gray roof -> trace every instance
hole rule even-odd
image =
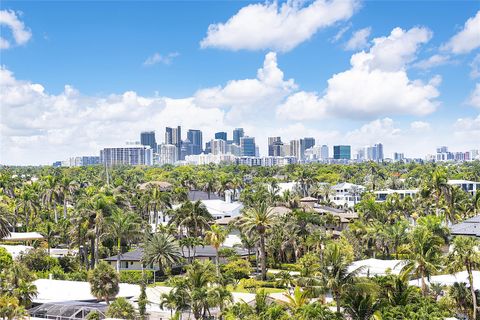
[[[124,253],[120,256],[120,261],[141,261],[143,256],[143,248],[137,248],[132,251]],[[214,247],[209,245],[204,246],[195,246],[195,258],[204,257],[215,257],[216,253]],[[238,255],[243,256],[248,256],[248,251],[244,249],[240,248],[230,248],[234,250],[235,250]],[[193,251],[192,249],[189,256],[188,248],[182,248],[182,255],[186,258],[193,257]],[[116,255],[103,259],[106,261],[117,261],[117,255]],[[221,247],[220,250],[224,248],[228,248],[230,247]]]
[[[473,217],[462,222],[457,224],[455,224],[450,227],[452,236],[453,235],[460,235],[471,236],[480,237],[480,215]]]
[[[188,194],[188,200],[191,201],[205,200],[209,200],[207,192],[199,190],[190,190]],[[210,200],[217,200],[221,199],[219,196],[212,192],[210,194]]]

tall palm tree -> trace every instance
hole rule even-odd
[[[91,292],[93,296],[100,300],[105,300],[107,304],[110,304],[110,300],[114,298],[118,294],[119,290],[119,276],[111,266],[105,262],[102,261],[97,265],[95,269],[89,271],[88,279],[90,286]]]
[[[58,223],[57,205],[60,200],[60,196],[58,190],[59,177],[52,175],[47,175],[45,179],[43,186],[44,191],[43,191],[41,199],[43,204],[48,208],[53,208],[54,214],[54,219],[55,223]]]
[[[38,197],[37,188],[35,188],[35,183],[31,185],[23,184],[20,194],[18,198],[17,206],[17,210],[21,210],[23,212],[25,220],[25,227],[27,232],[29,231],[29,227],[31,219],[36,215],[39,209]]]
[[[448,185],[447,174],[443,168],[438,168],[433,171],[428,179],[427,184],[427,191],[432,194],[435,202],[435,207],[436,215],[438,216],[440,212],[440,203],[441,199],[447,195],[449,191],[450,186]]]
[[[140,223],[138,216],[131,212],[125,212],[121,210],[116,210],[107,220],[107,226],[108,234],[112,237],[116,239],[117,243],[117,258],[116,269],[118,273],[120,271],[121,247],[121,243],[123,239],[129,241],[139,236],[141,232]]]
[[[266,280],[266,262],[265,239],[266,232],[271,228],[275,220],[274,215],[272,208],[269,208],[266,202],[261,202],[254,207],[247,209],[243,214],[238,222],[240,227],[244,232],[258,234],[259,238],[260,246],[261,274],[263,280]]]
[[[355,277],[361,270],[360,268],[349,272],[349,267],[351,260],[346,251],[338,242],[331,242],[326,247],[323,253],[323,257],[320,268],[321,277],[325,287],[331,290],[333,296],[336,302],[337,308],[337,312],[340,312],[340,300],[341,296],[346,289],[347,285],[351,284],[355,278]]]
[[[0,204],[0,239],[2,239],[10,235],[10,228],[9,230],[10,224],[9,220],[10,214],[10,213],[7,206],[3,204]]]
[[[73,196],[79,187],[77,182],[70,178],[65,176],[60,180],[58,188],[58,192],[59,196],[63,201],[63,218],[66,219],[67,217],[67,208],[69,201],[73,201]]]
[[[201,183],[202,189],[203,191],[207,192],[208,198],[209,199],[210,199],[211,193],[215,192],[218,188],[218,181],[215,175],[211,172],[206,172],[201,179]]]
[[[185,202],[176,212],[174,217],[170,222],[175,224],[181,228],[185,228],[189,236],[197,237],[201,235],[203,231],[209,228],[209,223],[214,220],[212,216],[209,212],[203,203],[200,200],[193,203],[189,201]]]
[[[162,233],[155,233],[147,239],[143,247],[144,252],[143,259],[142,263],[147,264],[151,264],[156,263],[159,265],[159,269],[163,272],[165,267],[170,266],[180,261],[182,257],[180,248],[178,242],[171,235],[167,235]]]
[[[477,313],[478,311],[476,297],[473,279],[473,270],[478,270],[480,267],[480,253],[477,248],[480,248],[480,241],[474,237],[456,236],[453,241],[453,249],[448,259],[451,263],[450,267],[456,271],[463,270],[467,269],[468,277],[473,304],[473,315],[472,319],[477,319]]]
[[[221,275],[220,274],[219,248],[222,245],[226,238],[228,233],[227,230],[218,225],[214,224],[215,225],[212,225],[210,230],[205,233],[205,240],[206,242],[214,247],[216,252],[216,258],[217,276]]]
[[[427,288],[425,278],[429,278],[432,273],[436,272],[439,268],[440,248],[443,243],[443,239],[424,226],[419,224],[410,234],[409,239],[409,246],[405,248],[405,252],[408,256],[407,260],[402,269],[402,272],[421,277],[421,286],[423,295],[427,296]]]

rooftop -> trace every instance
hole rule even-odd
[[[450,227],[451,233],[453,235],[460,235],[471,236],[480,237],[480,215],[476,216],[459,223],[455,224]]]
[[[21,241],[40,240],[44,238],[40,233],[36,232],[11,232],[9,236],[2,238],[3,241],[8,241],[12,242]]]

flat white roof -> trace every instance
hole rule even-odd
[[[18,257],[22,253],[27,251],[31,249],[33,249],[34,248],[30,246],[18,245],[0,245],[0,247],[2,247],[6,249],[7,251],[14,259]]]
[[[218,215],[230,214],[231,215],[236,212],[242,209],[243,208],[243,204],[239,202],[236,202],[228,203],[222,200],[218,199],[212,199],[210,200],[201,200],[201,201],[205,206],[211,214]]]
[[[451,179],[453,180],[448,180],[448,184],[476,184],[480,183],[480,182],[471,181],[467,180],[455,179]]]
[[[360,267],[363,267],[363,270],[358,274],[361,276],[371,276],[380,275],[378,276],[386,275],[388,270],[392,274],[398,275],[401,271],[404,265],[403,260],[383,260],[370,258],[370,259],[355,261],[348,268],[349,272],[353,271]]]
[[[464,271],[453,274],[430,276],[430,280],[426,279],[425,280],[427,284],[434,283],[446,286],[452,286],[455,282],[464,283],[468,284],[468,275],[467,271]],[[475,289],[480,289],[480,271],[473,271],[473,285]],[[409,281],[409,284],[420,287],[421,285],[421,278]]]
[[[2,240],[5,241],[23,241],[36,240],[40,240],[44,238],[40,233],[36,232],[11,232],[9,236],[3,238]]]
[[[90,286],[89,282],[60,280],[38,279],[33,282],[37,286],[38,294],[33,300],[34,303],[47,303],[69,301],[88,301],[97,299],[90,293]],[[116,297],[137,297],[140,293],[140,287],[137,285],[121,283],[119,293]]]

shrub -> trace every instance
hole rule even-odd
[[[79,265],[78,261],[75,257],[71,256],[63,256],[65,257],[60,257],[59,256],[58,261],[65,273],[70,273],[78,270],[80,266]]]
[[[120,282],[122,283],[137,284],[141,284],[142,282],[142,271],[138,270],[121,270],[120,273]],[[145,280],[148,284],[149,283],[153,282],[153,271],[146,270],[144,271],[145,275]]]
[[[22,263],[29,269],[33,271],[47,271],[51,269],[55,266],[59,266],[59,262],[56,258],[50,257],[45,249],[37,248],[39,249],[31,249],[26,252],[20,255],[19,260]]]
[[[123,298],[118,298],[113,301],[108,308],[107,312],[107,316],[112,318],[125,319],[129,320],[135,318],[135,310],[132,304],[129,303],[126,299],[122,297]]]
[[[86,270],[81,270],[73,272],[67,274],[66,276],[68,280],[77,281],[87,281],[88,277],[88,274]]]
[[[8,253],[6,249],[2,247],[0,247],[0,270],[3,270],[9,267],[13,262],[12,256]]]

